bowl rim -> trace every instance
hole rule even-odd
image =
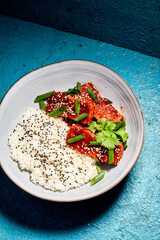
[[[13,180],[12,177],[9,176],[3,167],[1,163],[0,162],[0,166],[4,172],[13,183],[21,189],[31,195],[40,199],[49,201],[54,202],[77,202],[86,200],[94,198],[107,192],[113,188],[117,185],[126,177],[133,167],[137,161],[142,151],[143,145],[144,145],[145,131],[145,122],[144,115],[140,104],[135,94],[127,82],[116,72],[110,68],[100,63],[95,62],[90,60],[78,59],[68,59],[70,60],[57,61],[59,62],[51,63],[33,70],[25,74],[16,81],[7,91],[0,102],[0,108],[4,99],[8,93],[14,86],[16,84],[23,78],[28,75],[36,71],[49,66],[63,63],[68,62],[87,62],[96,64],[106,68],[110,71],[111,71],[115,74],[125,83],[132,93],[137,103],[141,114],[143,126],[143,133],[141,147],[135,160],[128,170],[126,172],[116,183],[100,193],[95,194],[92,196],[87,197],[78,199],[70,200],[58,200],[50,199],[43,197],[35,195],[37,194],[32,193],[28,190],[25,189]]]

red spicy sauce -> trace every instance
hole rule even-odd
[[[86,125],[90,124],[93,118],[94,112],[94,106],[91,100],[87,98],[82,97],[81,99],[75,98],[71,96],[64,94],[66,93],[56,92],[54,91],[51,97],[48,99],[47,104],[46,112],[48,113],[51,112],[56,109],[63,106],[67,107],[67,109],[65,113],[61,115],[63,116],[73,120],[83,113],[87,113],[88,115],[86,118],[80,121],[82,124],[86,124]],[[79,114],[76,114],[75,110],[75,106],[76,100],[79,100],[80,102],[80,110]]]
[[[123,120],[123,117],[106,99],[102,98],[98,91],[94,86],[94,85],[90,83],[85,83],[87,84],[83,84],[81,88],[81,96],[84,96],[91,99],[93,101],[94,107],[94,116],[97,120],[101,118],[104,118],[108,120],[113,119],[115,120],[115,123],[117,123],[122,120]],[[97,102],[88,94],[87,89],[90,88],[97,97]]]
[[[74,124],[76,125],[72,125],[68,134],[67,135],[66,139],[67,145],[73,149],[75,149],[82,153],[98,159],[103,162],[108,163],[108,151],[100,146],[90,146],[87,144],[91,141],[95,141],[95,139],[96,135],[93,132],[78,124]],[[121,143],[115,148],[114,153],[114,162],[111,164],[117,165],[117,164],[121,157],[123,153],[124,148],[122,143]],[[76,136],[81,135],[81,134],[85,136],[85,138],[79,141],[72,143],[68,143],[67,140]]]

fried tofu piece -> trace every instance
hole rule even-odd
[[[94,107],[94,116],[96,119],[97,120],[100,118],[104,118],[108,120],[113,119],[115,120],[115,123],[119,123],[118,122],[123,120],[123,117],[106,99],[102,98],[98,91],[94,86],[94,85],[90,83],[85,83],[87,84],[83,84],[81,88],[81,96],[85,96],[93,101]],[[90,88],[97,97],[97,102],[88,94],[87,89]]]
[[[96,135],[93,132],[86,128],[78,124],[74,124],[76,125],[72,125],[68,134],[67,133],[66,142],[67,144],[70,148],[75,149],[84,154],[86,154],[90,156],[91,157],[96,158],[103,162],[108,163],[108,151],[102,147],[100,146],[90,146],[88,145],[90,141],[95,141],[95,139]],[[117,165],[119,161],[122,156],[124,148],[122,143],[121,143],[115,148],[114,153],[114,162],[111,164]],[[72,143],[68,143],[67,140],[76,136],[78,136],[79,135],[84,135],[85,137],[85,138],[76,142]]]
[[[115,148],[114,153],[114,162],[111,164],[116,165],[117,165],[123,154],[124,148],[123,144],[120,142],[118,146]],[[108,163],[108,152],[102,151],[101,153],[100,160],[103,162]]]
[[[92,147],[88,146],[88,143],[91,141],[95,141],[95,134],[91,131],[86,128],[85,129],[82,125],[76,124],[74,125],[72,125],[68,134],[67,133],[66,142],[70,138],[72,138],[78,135],[82,135],[81,134],[85,136],[85,139],[83,139],[79,141],[72,143],[67,143],[72,149],[75,149],[82,153],[86,154],[92,157],[96,158],[98,153],[100,152],[100,147]]]
[[[51,97],[48,99],[47,104],[46,112],[48,113],[51,112],[56,109],[63,106],[67,107],[67,109],[65,113],[61,115],[63,116],[73,120],[83,113],[87,113],[89,115],[84,119],[79,122],[87,125],[90,124],[93,118],[94,112],[94,106],[93,102],[89,99],[85,97],[81,97],[81,99],[76,98],[68,95],[64,93],[54,91]],[[76,114],[75,110],[75,106],[76,100],[79,100],[80,102],[80,110],[79,114]]]
[[[89,87],[97,97],[98,100],[103,99],[96,88],[95,88],[93,84],[89,83],[86,83],[82,85],[81,88],[81,96],[89,98],[95,103],[95,101],[90,95],[87,90]]]
[[[107,101],[105,100],[100,100],[99,102],[95,103],[94,104],[94,108],[95,108],[94,112],[94,116],[96,119],[97,120],[101,118],[104,118],[108,120],[113,119],[114,119],[115,123],[119,123],[118,122],[123,120],[123,116]]]

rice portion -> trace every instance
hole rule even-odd
[[[70,149],[66,144],[66,132],[69,128],[62,118],[53,118],[46,115],[44,111],[37,109],[32,108],[28,108],[25,113],[20,123],[18,123],[16,127],[13,131],[8,140],[8,144],[10,149],[10,155],[13,160],[17,162],[20,169],[30,172],[30,178],[32,182],[45,188],[54,191],[61,191],[59,192],[67,191],[70,189],[79,187],[89,182],[97,174],[96,165],[95,167],[96,160],[86,155],[82,154],[75,150]]]

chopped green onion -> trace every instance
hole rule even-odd
[[[35,103],[40,101],[41,100],[47,99],[48,98],[52,95],[53,91],[51,92],[50,92],[37,96],[34,101]]]
[[[127,144],[124,144],[124,150],[126,150],[128,146]]]
[[[67,140],[68,143],[72,143],[76,142],[85,138],[85,136],[83,135],[78,135],[78,136],[71,138]]]
[[[121,121],[119,122],[118,122],[113,130],[116,131],[123,126],[125,126],[125,121]]]
[[[108,151],[109,163],[110,164],[114,162],[114,151],[115,150],[111,149]]]
[[[78,100],[76,100],[75,106],[75,110],[76,114],[79,114],[80,110],[80,101]]]
[[[102,172],[94,177],[91,181],[91,186],[92,186],[104,178],[105,172],[106,171],[102,171]]]
[[[43,111],[47,110],[46,109],[46,105],[44,101],[42,100],[40,100],[39,103]]]
[[[73,96],[80,93],[81,93],[81,83],[79,82],[77,82],[77,84],[74,88],[70,88],[66,91],[63,93],[67,93],[65,94]]]
[[[101,145],[101,143],[94,141],[90,141],[88,145],[91,146],[97,145]]]
[[[98,174],[100,174],[102,171],[98,163],[97,162],[95,163]]]
[[[79,93],[76,89],[72,88],[74,89],[69,88],[71,89],[67,89],[69,90],[64,92],[65,93],[68,95],[74,96],[75,95]]]
[[[67,130],[66,133],[67,133],[71,130]]]
[[[75,119],[73,120],[76,122],[78,122],[86,118],[88,115],[87,113],[83,113],[80,115]]]
[[[77,82],[77,89],[79,92],[80,94],[81,92],[81,83],[79,82]]]
[[[97,97],[89,87],[87,90],[87,91],[93,99],[97,102]]]
[[[110,104],[114,103],[110,100],[106,98],[105,98]]]
[[[66,107],[60,107],[56,109],[47,115],[50,117],[53,117],[61,114],[65,112],[67,109]]]

